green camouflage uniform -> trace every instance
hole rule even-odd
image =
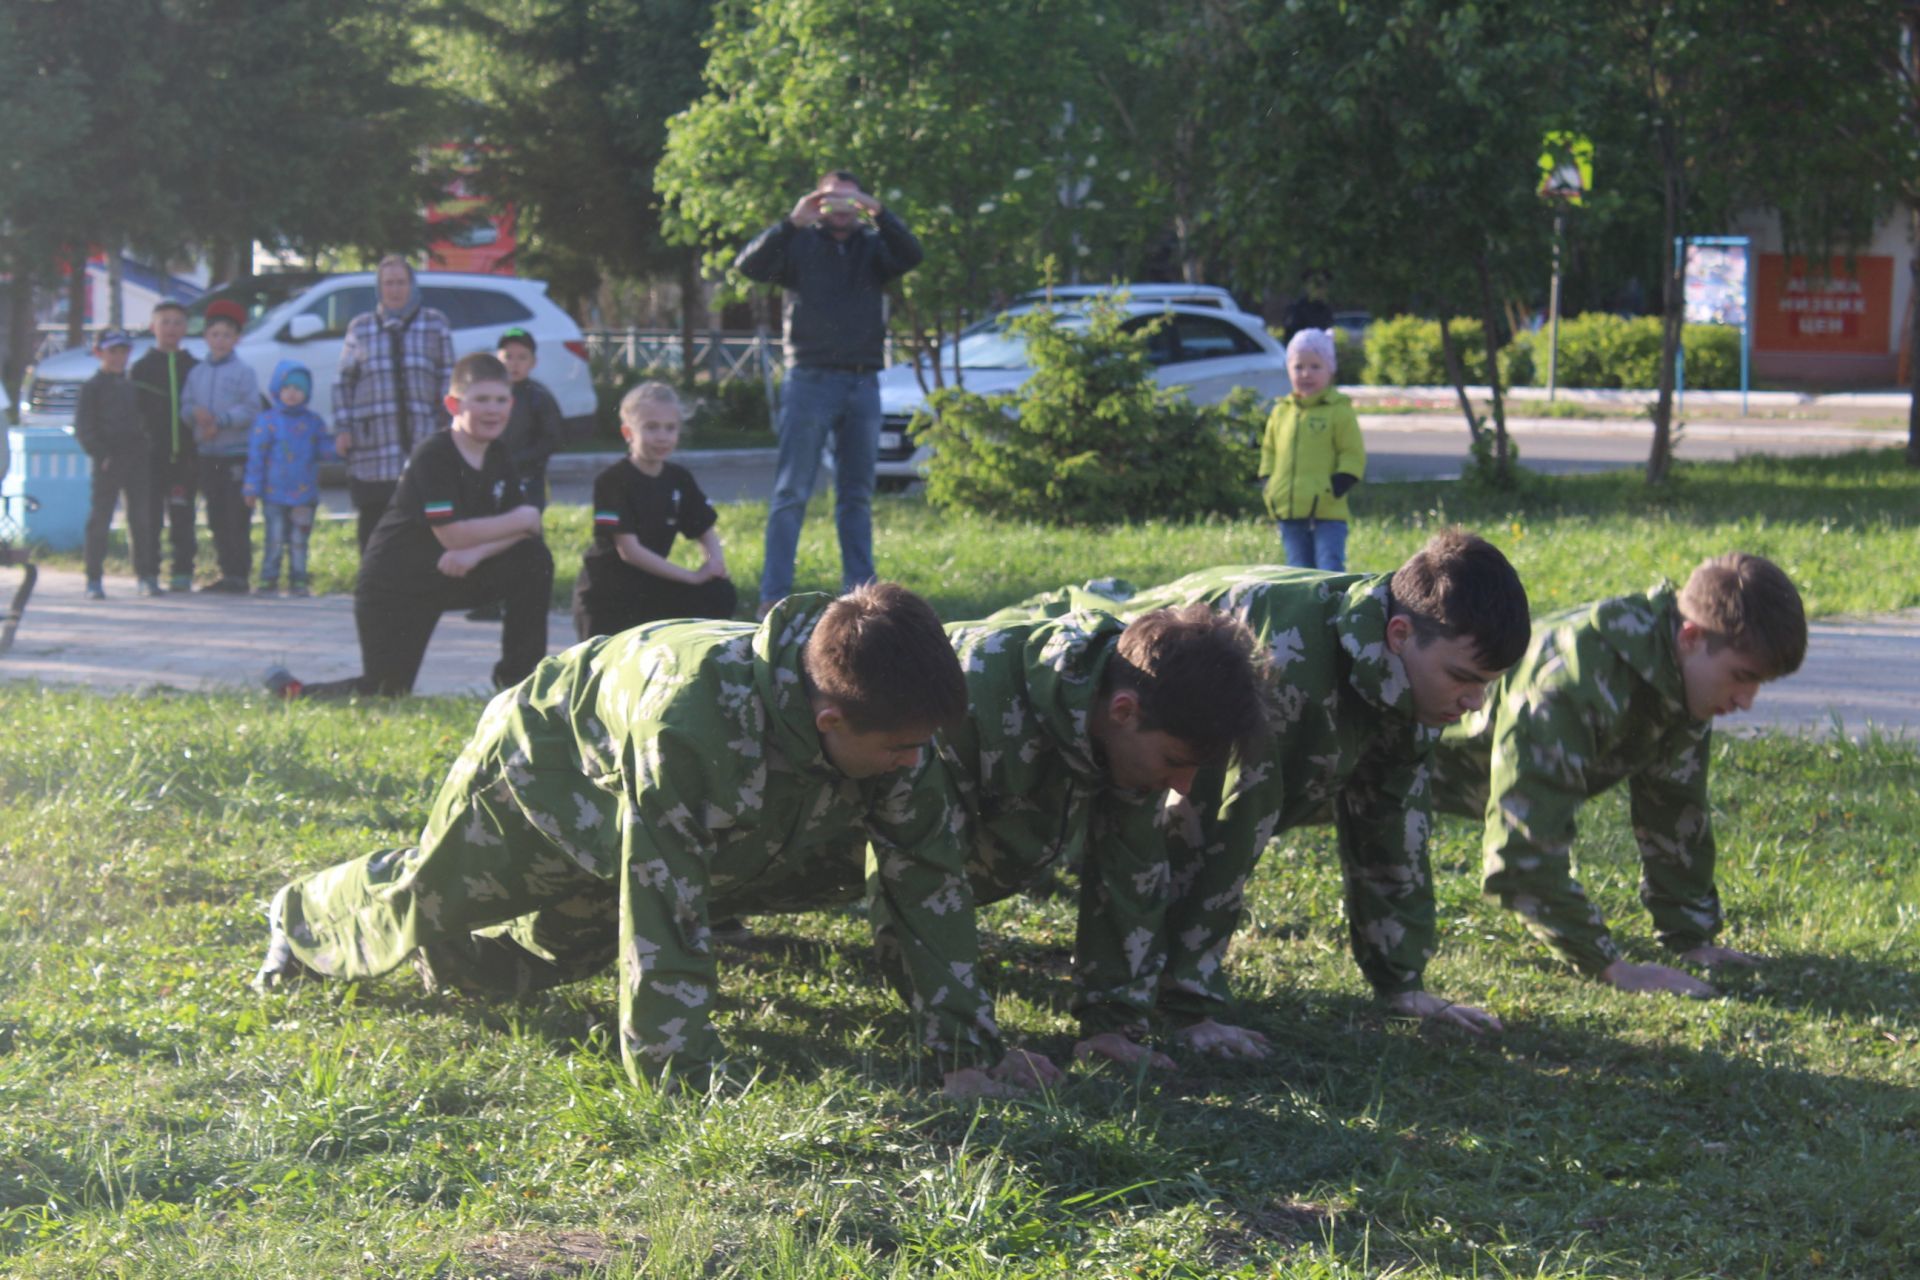
[[[926,771],[921,785],[946,788],[946,797],[966,819],[947,833],[966,865],[966,883],[957,887],[956,905],[993,902],[1012,896],[1053,870],[1079,867],[1095,845],[1103,851],[1096,873],[1111,892],[1117,910],[1098,920],[1081,919],[1077,950],[1103,973],[1143,989],[1149,1005],[1159,965],[1129,912],[1137,899],[1163,900],[1167,860],[1155,826],[1162,794],[1115,789],[1088,733],[1088,722],[1123,623],[1105,613],[1082,612],[1045,620],[957,624],[949,628],[968,686],[970,715],[938,738],[939,769]],[[1107,1029],[1108,1012],[1084,995],[1077,1008],[1088,1032]],[[876,935],[883,938],[898,927],[876,914]],[[945,863],[951,855],[922,853],[926,864]]]
[[[1237,615],[1256,633],[1270,665],[1273,735],[1261,759],[1201,771],[1189,797],[1170,801],[1161,817],[1168,863],[1164,881],[1150,883],[1129,904],[1115,892],[1136,882],[1104,870],[1083,881],[1083,920],[1130,919],[1152,932],[1142,962],[1120,972],[1105,958],[1111,951],[1084,946],[1077,970],[1085,1004],[1110,1006],[1109,1023],[1138,1029],[1153,1006],[1156,990],[1129,981],[1132,968],[1157,975],[1158,1008],[1180,1023],[1218,1015],[1231,998],[1221,962],[1241,917],[1246,883],[1267,842],[1284,829],[1334,819],[1343,868],[1351,947],[1367,979],[1382,996],[1419,989],[1435,936],[1433,893],[1427,858],[1430,804],[1426,759],[1439,733],[1416,722],[1406,669],[1385,646],[1389,576],[1341,575],[1252,565],[1204,570],[1145,593],[1111,579],[1023,602],[994,617],[1043,616],[1098,604],[1131,618],[1153,609],[1199,602]],[[1128,864],[1146,861],[1130,849]]]
[[[1435,758],[1435,804],[1443,810],[1485,820],[1483,890],[1523,916],[1532,932],[1582,973],[1595,975],[1621,956],[1599,912],[1572,875],[1571,850],[1579,805],[1624,779],[1628,781],[1634,835],[1642,853],[1642,896],[1665,947],[1681,952],[1712,942],[1723,920],[1714,882],[1715,846],[1709,817],[1708,778],[1710,723],[1689,716],[1675,639],[1680,619],[1673,587],[1665,582],[1646,593],[1609,599],[1541,621],[1526,657],[1496,684],[1486,707],[1447,730]]]
[[[999,1053],[990,1006],[967,969],[949,963],[943,947],[973,945],[973,921],[939,903],[893,899],[897,887],[963,880],[960,864],[928,868],[920,858],[949,851],[934,835],[957,821],[909,771],[851,781],[825,760],[801,676],[801,650],[829,598],[797,595],[783,602],[758,626],[722,621],[668,622],[592,640],[542,662],[526,680],[494,697],[438,794],[418,846],[378,852],[290,885],[283,918],[295,957],[314,971],[345,979],[391,971],[418,948],[436,980],[471,989],[518,994],[589,976],[617,959],[622,1056],[635,1079],[666,1067],[697,1079],[722,1048],[712,1021],[716,977],[707,921],[732,914],[803,909],[858,899],[864,880],[888,916],[922,942],[897,965],[936,1046],[989,1058]],[[865,876],[869,842],[883,870]]]

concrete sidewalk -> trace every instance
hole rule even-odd
[[[43,569],[10,652],[0,657],[0,680],[86,686],[102,692],[129,692],[153,688],[258,690],[260,674],[272,663],[284,663],[303,680],[318,681],[355,675],[362,665],[350,596],[340,595],[298,599],[194,593],[139,599],[132,578],[107,578],[107,600],[87,601],[81,573]],[[415,687],[421,693],[486,693],[499,651],[500,624],[469,622],[459,611],[442,615]],[[572,618],[555,612],[549,621],[549,650],[554,653],[574,642]],[[8,600],[19,578],[0,570],[0,603]]]
[[[10,653],[0,657],[0,680],[83,686],[103,692],[129,692],[159,687],[198,690],[252,690],[269,664],[282,661],[304,680],[335,679],[358,672],[359,652],[350,597],[337,595],[303,600],[197,594],[138,599],[130,579],[109,579],[107,601],[86,601],[80,573],[44,570]],[[1875,618],[1814,623],[1806,664],[1797,676],[1764,689],[1754,711],[1720,721],[1723,730],[1739,733],[1775,728],[1820,736],[1839,728],[1854,737],[1871,728],[1920,740],[1920,608]],[[458,611],[442,616],[417,685],[420,693],[484,694],[499,650],[499,625],[470,622]],[[555,653],[573,642],[571,618],[555,612],[549,622],[549,651]],[[9,597],[17,577],[0,571],[0,602]]]

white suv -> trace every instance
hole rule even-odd
[[[1165,317],[1147,343],[1155,381],[1201,405],[1218,403],[1238,387],[1247,387],[1266,401],[1290,392],[1284,350],[1256,315],[1239,310],[1225,290],[1207,286],[1134,285],[1130,286],[1080,286],[1053,290],[1057,322],[1069,329],[1083,329],[1089,324],[1086,308],[1091,297],[1116,295],[1125,330],[1134,331]],[[1012,307],[965,330],[941,350],[945,383],[985,394],[1017,392],[1032,374],[1023,337],[1011,330],[1011,321],[1043,304],[1044,294],[1027,294]],[[914,437],[910,425],[927,400],[920,379],[927,370],[906,362],[883,370],[877,378],[882,415],[876,462],[876,488],[897,491],[924,477],[932,449]]]
[[[375,276],[371,273],[331,275],[293,272],[242,278],[209,293],[189,305],[189,337],[184,346],[198,357],[205,353],[200,337],[206,305],[222,297],[240,303],[249,318],[234,352],[256,372],[263,390],[278,361],[292,358],[306,365],[314,377],[312,408],[331,422],[331,401],[342,343],[349,321],[375,308]],[[445,312],[452,328],[455,359],[475,351],[493,351],[502,331],[524,327],[537,341],[539,361],[533,375],[556,396],[571,439],[583,438],[591,432],[596,399],[581,330],[547,295],[545,282],[489,275],[423,272],[417,277],[425,305]],[[21,425],[70,427],[81,384],[99,368],[93,352],[81,347],[48,357],[29,370],[22,393]],[[132,358],[136,360],[153,344],[150,334],[136,338]]]

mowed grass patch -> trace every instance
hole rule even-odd
[[[1828,457],[1680,464],[1670,485],[1649,491],[1636,471],[1570,476],[1532,476],[1518,493],[1503,494],[1447,481],[1366,485],[1355,496],[1348,565],[1356,571],[1391,571],[1438,526],[1458,521],[1500,544],[1524,576],[1536,612],[1644,587],[1661,575],[1680,581],[1704,557],[1736,548],[1774,558],[1796,579],[1814,616],[1877,612],[1920,604],[1920,576],[1903,570],[1920,559],[1920,470],[1907,468],[1898,449],[1879,449]],[[1149,586],[1213,564],[1278,562],[1278,535],[1263,518],[1067,529],[941,512],[912,495],[875,499],[875,559],[881,574],[927,596],[947,619],[979,616],[1038,591],[1110,574]],[[720,530],[745,617],[751,616],[762,563],[765,504],[743,503],[720,506]],[[821,493],[810,510],[796,557],[796,590],[838,590],[840,572],[830,493]],[[351,592],[358,561],[352,521],[324,521],[315,529],[311,562],[315,591]],[[547,512],[546,536],[556,560],[555,606],[566,608],[592,517],[583,506],[556,506]],[[127,572],[122,537],[117,533],[111,572]],[[697,564],[699,552],[681,544],[676,559]],[[78,569],[77,555],[54,561]]]
[[[1256,875],[1249,926],[1233,957],[1249,1022],[1274,1037],[1275,1057],[1262,1065],[1189,1062],[1164,1081],[1076,1067],[1059,1091],[1018,1103],[948,1104],[911,1063],[907,1020],[878,980],[860,910],[757,919],[757,938],[720,957],[729,1072],[706,1098],[629,1087],[606,1038],[615,995],[607,977],[510,1006],[423,994],[411,974],[260,999],[243,987],[260,954],[264,900],[291,873],[410,840],[479,709],[475,700],[431,699],[344,709],[187,694],[115,699],[4,686],[0,700],[0,1272],[10,1276],[817,1277],[1903,1276],[1920,1232],[1920,916],[1920,763],[1911,744],[1760,738],[1716,743],[1713,765],[1729,943],[1775,957],[1716,1001],[1688,1002],[1616,994],[1571,977],[1476,893],[1477,833],[1449,819],[1434,843],[1444,943],[1431,986],[1498,1010],[1509,1030],[1489,1045],[1382,1018],[1348,957],[1330,833],[1307,829],[1276,842]],[[1062,1061],[1068,1056],[1072,899],[1043,895],[987,910],[987,965],[1009,1030]],[[1579,873],[1636,959],[1653,959],[1624,802],[1609,796],[1584,815]]]

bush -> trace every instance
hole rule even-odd
[[[1202,407],[1156,386],[1146,352],[1147,332],[1122,333],[1123,314],[1109,304],[1094,305],[1086,330],[1063,329],[1045,308],[1015,320],[1015,328],[1026,340],[1033,373],[1017,395],[982,395],[953,387],[936,392],[916,425],[933,449],[927,484],[928,499],[940,507],[1053,524],[1084,525],[1243,512],[1254,505],[1253,477],[1264,413],[1251,392],[1238,392],[1220,406]]]
[[[1561,322],[1556,380],[1563,387],[1651,390],[1658,385],[1661,332],[1660,317],[1622,317],[1606,312],[1590,312]],[[1685,325],[1682,332],[1687,386],[1699,389],[1731,389],[1739,386],[1739,334],[1736,328],[1717,325]],[[1544,327],[1514,345],[1527,347],[1531,367],[1525,380],[1515,379],[1512,385],[1545,385],[1549,358],[1550,332]]]
[[[1445,365],[1437,320],[1403,315],[1374,322],[1367,330],[1364,365],[1360,371],[1359,382],[1372,385],[1427,386],[1450,385],[1452,380]],[[1450,335],[1464,366],[1468,385],[1484,385],[1487,380],[1483,326],[1476,321],[1456,317],[1450,324]],[[1522,343],[1511,343],[1499,353],[1502,378],[1507,385],[1526,385],[1531,376],[1532,354]]]

